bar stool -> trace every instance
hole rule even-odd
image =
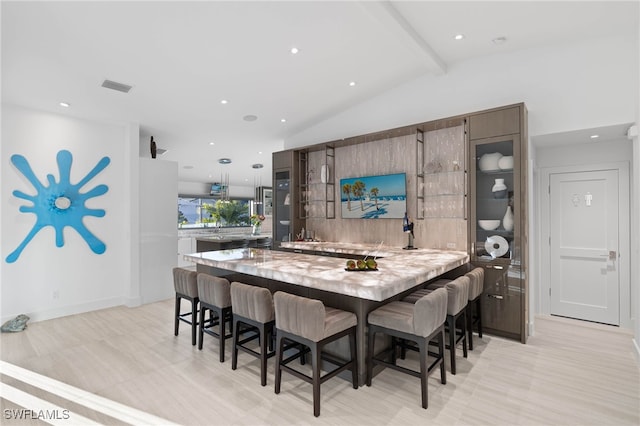
[[[272,244],[272,240],[269,236],[264,238],[258,238],[256,241],[256,246],[257,248],[270,249]]]
[[[466,307],[468,303],[468,298],[470,279],[464,275],[448,282],[440,281],[435,283],[429,284],[427,288],[418,290],[402,300],[409,303],[414,303],[426,294],[441,288],[446,289],[448,295],[447,304],[447,308],[446,327],[448,332],[449,340],[447,347],[450,351],[451,369],[451,374],[456,375],[456,363],[455,354],[457,345],[462,342],[464,359],[468,357],[467,348],[467,328]],[[412,348],[403,344],[402,350],[404,355],[405,348]]]
[[[482,338],[483,334],[482,323],[482,307],[481,298],[484,288],[484,268],[478,267],[465,274],[470,280],[469,292],[467,310],[467,325],[469,344],[469,350],[473,350],[473,334],[474,324],[477,324],[479,338]]]
[[[200,301],[199,334],[199,341],[198,348],[202,351],[204,333],[219,338],[220,362],[224,362],[225,354],[225,339],[232,337],[232,308],[230,290],[230,284],[227,279],[203,273],[199,273],[197,277],[198,293]],[[214,326],[219,326],[219,334],[212,330]],[[205,320],[206,310],[209,310],[209,319]],[[229,323],[230,327],[229,333],[226,332],[226,324]]]
[[[277,330],[276,351],[275,393],[280,394],[282,369],[313,385],[313,408],[315,417],[320,416],[320,385],[346,369],[350,369],[352,373],[352,384],[354,389],[358,389],[357,364],[356,333],[357,317],[353,313],[325,306],[321,301],[298,296],[279,291],[274,294],[275,313]],[[283,360],[284,345],[287,341],[293,344],[303,345],[310,349],[312,364],[312,377],[288,366],[290,362],[304,355],[305,351],[301,351]],[[323,352],[323,348],[328,344],[348,335],[349,337],[351,360],[343,360]],[[321,377],[321,360],[326,360],[338,366]]]
[[[179,322],[182,321],[191,325],[192,331],[192,345],[196,345],[196,333],[198,324],[197,319],[198,306],[199,302],[197,279],[197,272],[188,270],[183,268],[173,267],[174,288],[176,293],[175,300],[175,314],[174,335],[178,337],[179,329]],[[191,312],[181,314],[181,302],[182,298],[191,301]]]
[[[232,371],[237,369],[238,348],[247,353],[260,359],[261,371],[261,385],[266,387],[267,359],[275,355],[271,339],[274,331],[275,321],[274,305],[272,296],[268,289],[236,282],[230,284],[231,302],[233,309],[233,320]],[[244,345],[256,339],[259,340],[260,353]],[[240,340],[240,335],[251,330],[253,334]],[[269,341],[269,348],[266,347]]]
[[[372,381],[373,365],[378,364],[421,378],[421,391],[422,407],[427,410],[428,404],[428,389],[427,378],[436,367],[440,367],[441,383],[446,385],[444,329],[444,325],[447,315],[447,291],[443,289],[438,289],[428,293],[413,303],[398,301],[391,302],[369,313],[368,322],[367,386],[371,386]],[[415,342],[418,348],[420,361],[420,372],[396,365],[396,338]],[[392,336],[392,347],[375,357],[374,346],[376,333],[382,333]],[[437,339],[438,353],[428,352],[429,344],[433,339]],[[427,354],[435,356],[435,360],[427,367]],[[385,357],[391,350],[391,362],[386,361]]]

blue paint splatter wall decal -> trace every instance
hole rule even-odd
[[[56,247],[64,246],[63,229],[68,226],[76,230],[87,243],[94,253],[101,254],[105,252],[107,246],[86,228],[82,221],[85,216],[103,217],[106,211],[102,209],[90,209],[85,206],[86,200],[105,194],[108,190],[108,186],[103,184],[99,185],[84,193],[80,192],[81,188],[106,167],[110,162],[109,157],[103,157],[96,165],[81,181],[74,185],[70,181],[70,176],[72,161],[72,154],[66,150],[60,150],[57,155],[57,160],[60,178],[58,183],[52,174],[47,174],[48,186],[43,185],[34,174],[26,158],[18,154],[11,156],[11,161],[18,170],[23,174],[36,190],[36,195],[29,195],[17,190],[12,192],[14,196],[32,202],[32,206],[22,206],[18,209],[23,213],[32,213],[36,215],[36,223],[24,239],[14,251],[7,256],[6,262],[11,263],[16,261],[26,246],[43,227],[52,226],[56,232]]]

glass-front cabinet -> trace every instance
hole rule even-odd
[[[520,206],[520,190],[519,161],[514,160],[520,155],[518,147],[514,142],[519,135],[509,136],[472,141],[472,149],[474,153],[474,167],[471,176],[471,186],[475,201],[472,206],[472,213],[475,220],[472,225],[474,238],[474,243],[471,248],[474,258],[492,260],[498,259],[508,261],[513,259],[517,262],[515,238],[520,233],[515,231],[520,222],[515,216],[520,214],[519,208],[514,210],[514,206]]]
[[[490,333],[517,339],[525,343],[528,335],[526,261],[526,141],[523,133],[526,129],[524,104],[505,111],[490,111],[485,117],[481,115],[471,118],[469,149],[469,195],[470,205],[469,228],[469,251],[472,263],[484,269],[485,277],[482,310],[483,327]],[[494,133],[517,132],[492,136],[492,125],[496,127]],[[474,118],[477,131],[473,132]]]
[[[274,232],[273,235],[274,240],[278,242],[290,240],[291,218],[291,195],[290,190],[291,186],[290,171],[275,171],[274,201],[275,201],[273,206],[275,211],[273,227]]]

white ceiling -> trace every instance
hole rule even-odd
[[[160,158],[178,162],[181,181],[204,182],[218,181],[222,173],[229,173],[231,185],[253,185],[255,178],[271,181],[271,152],[283,149],[283,140],[324,119],[420,75],[446,73],[449,66],[470,58],[633,31],[638,27],[638,1],[500,2],[417,1],[405,2],[306,1],[214,2],[2,2],[2,102],[91,119],[140,124],[143,141],[153,135],[159,147],[169,151]],[[105,78],[134,86],[128,95],[99,87]],[[232,165],[221,166],[216,161],[224,156],[233,159]],[[242,119],[251,113],[259,118],[251,123]],[[254,162],[266,165],[259,172],[250,167]],[[504,44],[491,43],[495,37],[507,37]],[[461,42],[452,38],[459,32],[466,36]],[[294,46],[301,50],[296,56],[289,52]],[[70,108],[59,107],[61,100],[71,104]]]

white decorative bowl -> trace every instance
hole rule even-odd
[[[513,156],[504,156],[499,159],[498,163],[498,167],[502,170],[509,170],[513,169],[514,161],[514,160]]]
[[[500,226],[501,220],[497,219],[499,220],[478,220],[478,225],[484,230],[494,230],[496,229]]]
[[[499,160],[504,156],[500,153],[497,152],[493,153],[489,153],[485,154],[480,158],[479,163],[479,167],[481,171],[493,171],[500,170],[499,165],[498,166]]]

